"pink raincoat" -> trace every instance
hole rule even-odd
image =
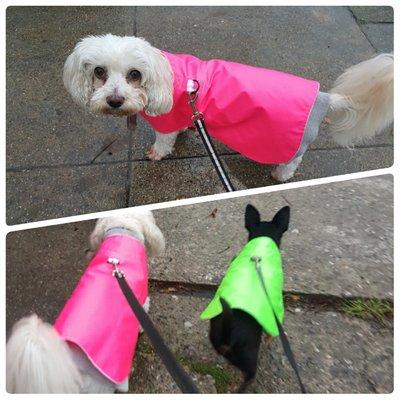
[[[79,346],[96,368],[111,381],[117,384],[124,382],[130,373],[139,332],[139,324],[120,289],[116,278],[112,275],[113,265],[107,262],[110,257],[119,259],[119,268],[124,271],[126,280],[142,305],[146,302],[148,294],[148,274],[146,250],[143,244],[138,240],[128,235],[116,234],[105,238],[95,256],[89,264],[75,289],[56,320],[54,327],[63,339]]]
[[[170,112],[154,118],[142,112],[142,117],[148,121],[158,133],[169,133],[193,126],[191,119],[192,113],[187,97],[186,86],[189,79],[197,80],[200,84],[199,96],[196,105],[198,110],[203,113],[206,125],[210,135],[230,148],[255,161],[267,164],[287,163],[295,156],[300,146],[308,119],[319,90],[319,83],[282,72],[220,60],[204,61],[190,55],[162,52],[170,63],[174,76],[173,108]]]

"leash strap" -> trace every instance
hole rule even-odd
[[[200,87],[199,82],[195,80],[189,80],[187,83],[187,91],[189,98],[189,104],[193,110],[192,120],[201,138],[209,156],[220,179],[224,187],[227,192],[231,192],[235,191],[234,187],[231,182],[223,165],[215,149],[214,145],[206,128],[204,118],[202,113],[198,111],[195,105],[198,95],[198,91]]]
[[[269,302],[274,315],[275,320],[278,327],[280,340],[281,340],[282,346],[286,356],[291,366],[294,371],[296,376],[302,393],[307,393],[305,388],[303,384],[299,373],[297,364],[293,353],[291,349],[289,341],[280,322],[277,317],[271,301],[269,297],[265,282],[259,265],[260,259],[259,257],[252,257],[252,261],[255,261],[256,270],[260,279],[263,289],[266,295]]]
[[[140,324],[148,336],[154,348],[166,367],[171,376],[183,393],[200,393],[190,376],[188,375],[177,361],[171,351],[165,343],[160,334],[137,299],[125,279],[123,271],[118,268],[116,259],[110,259],[109,262],[114,265],[113,274],[117,281],[128,303]]]
[[[209,156],[227,192],[233,192],[235,190],[223,166],[211,140],[206,128],[203,114],[197,110],[195,103],[197,99],[200,86],[199,82],[196,80],[188,80],[187,85],[187,91],[189,98],[189,104],[193,110],[192,120],[198,131]],[[288,360],[296,375],[302,393],[307,393],[301,379],[296,362],[287,337],[281,324],[276,315],[268,294],[265,283],[260,270],[259,265],[260,259],[256,257],[253,261],[255,262],[257,272],[261,281],[264,290],[273,311],[275,320],[278,326],[279,334],[283,349]]]

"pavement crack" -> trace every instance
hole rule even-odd
[[[96,159],[102,154],[114,143],[118,140],[118,137],[117,137],[107,144],[103,146],[99,152],[94,156],[90,162],[90,164],[93,164]]]
[[[293,207],[292,203],[281,193],[281,196],[289,206]]]
[[[11,166],[6,168],[6,172],[17,173],[37,170],[56,169],[79,167],[91,167],[97,165],[125,164],[126,163],[131,164],[135,162],[147,162],[151,163],[152,161],[145,158],[132,158],[132,154],[128,151],[128,160],[112,160],[93,162],[84,162],[68,163],[50,164]],[[179,157],[169,157],[157,162],[166,162],[184,160],[189,160],[202,158],[205,159],[209,157],[206,153],[205,155],[199,155]],[[376,145],[359,145],[354,147],[355,150],[360,149],[389,148],[393,146],[389,144],[378,144]],[[307,150],[309,151],[319,151],[342,150],[347,150],[346,148],[340,147],[333,147],[331,148],[315,148]],[[228,158],[238,156],[242,157],[237,153],[219,153],[220,157]]]
[[[217,252],[216,254],[221,254],[230,249],[231,247],[232,246],[227,246],[227,247]]]
[[[128,147],[127,174],[125,186],[125,207],[129,207],[130,202],[131,198],[131,191],[133,172],[133,164],[132,160],[133,156],[133,134],[134,133],[129,130],[128,131]]]
[[[362,26],[353,11],[350,7],[347,7],[355,22],[360,31],[368,42],[374,51],[376,53],[380,52],[378,50],[373,44],[366,33],[364,31],[362,28]]]
[[[294,291],[284,291],[284,297],[286,306],[289,312],[296,312],[299,308],[308,311],[330,311],[337,312],[344,315],[348,315],[342,309],[343,302],[349,300],[361,300],[365,301],[374,300],[371,298],[358,296],[344,297],[338,295],[318,293],[309,293]],[[206,298],[212,298],[218,288],[218,284],[210,283],[201,283],[178,281],[167,281],[154,279],[150,279],[150,290],[161,293]],[[393,301],[387,298],[386,301],[393,306]],[[392,315],[385,318],[391,319]],[[349,318],[357,318],[359,317],[353,316]]]

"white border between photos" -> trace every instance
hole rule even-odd
[[[156,1],[152,0],[144,1],[127,0],[119,1],[90,0],[70,1],[61,0],[23,1],[14,1],[6,0],[0,5],[1,17],[0,23],[1,35],[2,72],[0,78],[0,86],[3,92],[1,98],[1,130],[0,141],[2,174],[1,175],[0,196],[2,207],[0,257],[3,270],[0,287],[1,307],[0,337],[2,358],[0,364],[0,395],[7,399],[53,399],[55,395],[8,395],[5,390],[5,281],[6,275],[5,266],[6,236],[8,232],[62,224],[99,218],[111,215],[122,214],[129,212],[127,208],[35,222],[11,226],[6,225],[6,139],[5,50],[5,13],[6,7],[11,5],[36,6],[49,6],[53,5],[68,6],[84,5],[103,6],[107,5],[120,6],[180,5],[184,6],[227,5],[237,6],[242,5],[249,5],[249,1],[222,0],[218,1]],[[395,153],[394,158],[394,165],[390,168],[322,178],[299,182],[295,182],[266,187],[206,196],[135,207],[135,209],[149,209],[153,210],[225,199],[279,191],[331,183],[368,177],[390,174],[394,175],[394,205],[399,202],[399,158]],[[394,38],[400,37],[400,30],[398,24],[398,15],[400,11],[400,3],[395,0],[387,1],[335,0],[295,1],[273,0],[265,1],[253,0],[250,5],[269,6],[331,6],[366,5],[393,6],[395,15]],[[400,89],[398,79],[399,69],[395,61],[395,110],[399,110],[399,97]],[[394,382],[400,382],[400,377],[398,365],[399,357],[398,346],[394,345]],[[399,224],[398,211],[395,205],[394,214],[394,243],[400,243],[398,231]],[[319,398],[340,399],[360,396],[359,394],[329,395],[318,394]],[[240,395],[240,399],[256,398],[254,396],[279,396],[284,399],[291,398],[296,394],[288,394],[278,395],[274,394],[254,395]],[[173,395],[167,394],[136,394],[131,396],[146,398],[162,397],[168,398]],[[398,384],[393,393],[374,395],[380,398],[392,398],[399,395]],[[395,270],[394,277],[395,310],[399,301],[397,301],[398,275]],[[396,344],[398,338],[399,320],[395,311],[394,325],[395,329],[394,340]],[[220,394],[216,395],[208,394],[203,396],[220,400],[233,394]],[[73,395],[61,394],[56,397],[62,399],[74,399],[81,395]],[[398,265],[399,251],[395,244],[394,249],[394,265]],[[394,54],[399,52],[399,40],[394,40]],[[84,395],[84,399],[98,399],[97,395]],[[112,395],[101,395],[102,399],[113,398]],[[395,111],[395,126],[400,121]],[[179,395],[182,399],[192,395]],[[395,150],[398,141],[395,136]]]

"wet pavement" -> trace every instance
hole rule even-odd
[[[285,327],[297,359],[302,377],[308,391],[316,393],[388,393],[393,389],[393,323],[391,318],[364,319],[352,317],[341,308],[343,299],[354,298],[393,302],[393,180],[391,175],[380,176],[220,201],[216,201],[155,211],[155,218],[166,239],[166,253],[150,263],[151,299],[150,315],[174,352],[199,385],[202,392],[233,392],[240,383],[240,375],[215,354],[207,338],[208,324],[199,320],[199,316],[219,282],[231,259],[245,243],[247,236],[244,226],[244,208],[250,202],[259,209],[263,218],[269,219],[284,205],[291,206],[291,223],[281,245],[285,271],[286,315]],[[88,236],[93,228],[94,220],[10,233],[7,237],[6,318],[8,331],[15,321],[33,311],[46,321],[52,322],[69,296],[87,263]],[[270,347],[263,343],[256,380],[248,391],[256,393],[296,393],[298,388],[279,341],[275,340]],[[139,342],[130,388],[133,393],[172,393],[178,390],[152,349],[144,334]]]
[[[7,12],[7,223],[14,224],[223,192],[222,187],[197,135],[191,131],[179,138],[174,154],[167,159],[156,163],[146,160],[145,153],[154,139],[154,135],[144,122],[140,122],[136,133],[130,138],[123,119],[90,115],[73,103],[62,84],[62,69],[64,61],[76,42],[85,35],[108,33],[143,36],[157,47],[174,52],[188,52],[204,58],[223,58],[254,65],[274,68],[320,81],[322,90],[328,90],[337,76],[346,68],[379,52],[393,50],[393,10],[389,7],[97,7],[8,7]],[[302,180],[388,167],[393,163],[393,135],[390,129],[373,140],[352,150],[339,148],[322,132],[307,154],[294,180]],[[269,177],[271,167],[256,164],[219,145],[218,150],[234,183],[240,189],[277,184]]]

